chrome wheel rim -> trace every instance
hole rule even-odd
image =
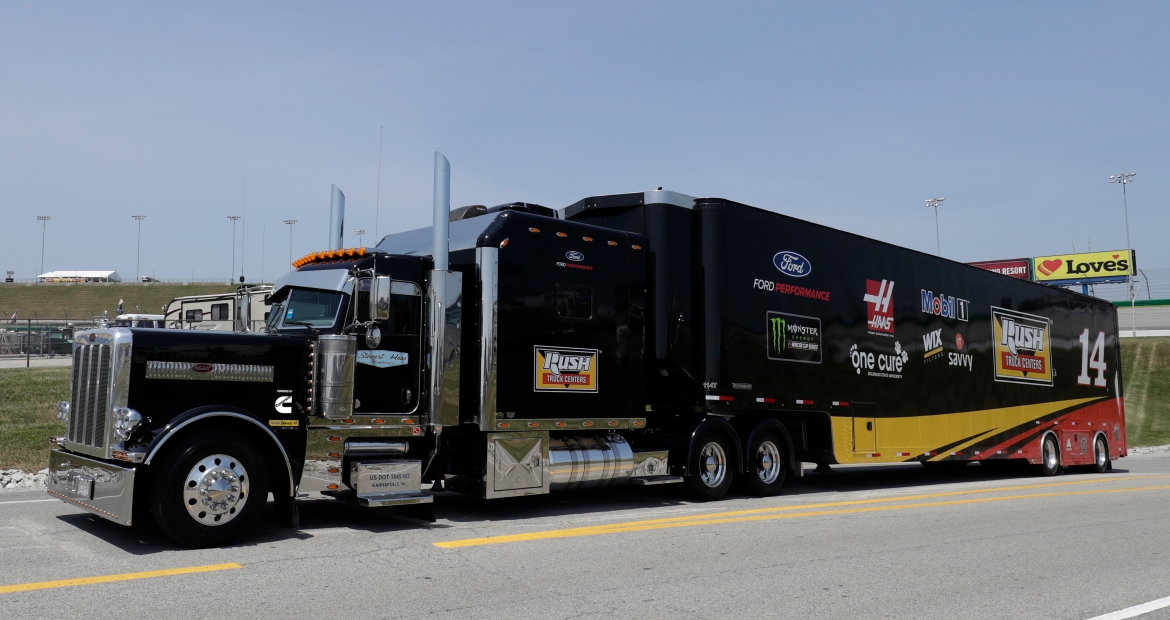
[[[1052,441],[1050,439],[1043,442],[1043,462],[1048,469],[1054,469],[1057,465],[1058,458],[1056,450]]]
[[[1097,466],[1103,468],[1106,464],[1108,456],[1106,447],[1103,441],[1099,440],[1095,443],[1096,449],[1096,460]]]
[[[702,449],[699,456],[700,478],[707,487],[714,488],[721,485],[726,475],[727,467],[727,461],[725,453],[721,445],[716,442],[708,442]]]
[[[759,478],[764,484],[774,484],[779,477],[782,471],[779,449],[772,441],[763,441],[757,450],[756,457],[756,471]]]
[[[207,457],[194,465],[185,479],[183,489],[183,502],[190,516],[198,523],[209,526],[220,526],[226,524],[240,514],[247,500],[249,482],[246,471],[237,459],[228,455],[218,454]]]

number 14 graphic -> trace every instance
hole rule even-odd
[[[1093,385],[1097,387],[1107,387],[1107,381],[1105,375],[1107,368],[1104,356],[1105,333],[1100,330],[1090,353],[1089,344],[1089,329],[1085,328],[1079,338],[1082,347],[1081,366],[1081,372],[1077,379],[1078,385]],[[1090,368],[1096,371],[1096,376],[1092,383],[1089,374]]]

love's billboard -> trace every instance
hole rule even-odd
[[[1036,282],[1078,281],[1107,278],[1123,278],[1130,275],[1136,275],[1136,266],[1133,254],[1130,250],[1111,251],[1034,257],[1034,277]]]

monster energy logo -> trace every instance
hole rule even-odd
[[[775,360],[814,363],[821,363],[821,324],[819,318],[776,312],[767,312],[767,329],[770,342],[768,349],[768,357]]]
[[[771,317],[770,321],[772,328],[772,332],[773,346],[777,352],[781,352],[785,350],[787,342],[787,323],[786,319],[778,317]]]

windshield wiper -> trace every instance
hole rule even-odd
[[[311,330],[315,333],[319,333],[320,329],[312,324],[308,322],[304,321],[289,321],[287,320],[282,323],[282,325],[296,325],[303,326]]]

